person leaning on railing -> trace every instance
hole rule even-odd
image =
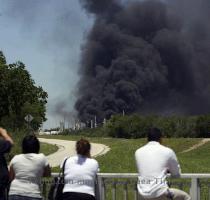
[[[9,177],[7,165],[6,160],[4,156],[4,154],[9,152],[13,144],[13,140],[12,139],[9,135],[6,130],[0,127],[0,138],[1,136],[0,143],[0,200],[5,200],[6,198],[6,190],[8,186],[9,182]]]
[[[191,200],[191,198],[186,192],[173,188],[169,188],[166,181],[167,173],[170,173],[172,177],[179,177],[181,173],[181,169],[176,156],[173,150],[162,145],[161,144],[162,132],[157,128],[151,128],[148,133],[148,143],[136,151],[135,154],[136,163],[139,175],[137,187],[140,195],[143,199],[161,200],[165,199],[182,200]]]
[[[91,158],[90,151],[91,147],[90,142],[84,139],[80,139],[76,144],[76,149],[77,155],[69,158],[65,158],[62,164],[61,165],[61,169],[65,160],[66,160],[64,170],[64,179],[65,183],[63,191],[63,199],[68,200],[95,200],[95,182],[96,174],[99,170],[99,166],[97,161],[95,159]]]
[[[49,166],[49,164],[44,154],[40,153],[39,152],[40,148],[40,144],[38,139],[33,135],[27,135],[29,136],[25,136],[22,142],[22,154],[21,154],[14,156],[10,163],[10,168],[9,170],[11,182],[9,193],[9,200],[40,200],[42,199],[41,190],[40,192],[41,178],[43,177],[50,176],[51,174],[51,170]]]

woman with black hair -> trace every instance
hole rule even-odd
[[[66,160],[64,170],[64,175],[65,183],[63,191],[63,199],[68,200],[95,200],[95,182],[96,174],[99,170],[98,162],[95,159],[91,158],[90,151],[91,147],[90,142],[84,139],[80,139],[76,144],[76,149],[77,155],[64,160]],[[62,163],[61,167],[62,169],[63,165]]]
[[[41,179],[44,176],[49,176],[51,175],[51,171],[47,160],[44,154],[39,154],[40,146],[39,140],[33,135],[29,135],[25,137],[24,138],[22,142],[22,154],[17,155],[11,160],[10,165],[10,178],[12,182],[11,183],[9,194],[9,200],[37,200],[42,199],[41,193],[40,189]]]

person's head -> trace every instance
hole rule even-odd
[[[29,136],[25,136],[23,139],[22,144],[22,153],[26,154],[29,153],[36,153],[38,154],[40,149],[40,145],[39,141],[36,136],[32,135],[27,135]]]
[[[161,142],[162,134],[160,130],[161,129],[156,128],[152,128],[150,129],[149,129],[147,137],[149,143],[151,141]]]
[[[76,146],[76,150],[77,154],[79,154],[83,156],[90,157],[90,152],[91,146],[88,140],[83,139],[79,139],[81,140],[77,141]]]

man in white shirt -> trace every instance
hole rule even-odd
[[[162,135],[160,130],[156,128],[151,128],[148,133],[148,143],[142,147],[138,149],[135,153],[135,157],[138,171],[139,174],[137,187],[140,195],[143,199],[152,199],[157,200],[162,199],[185,200],[191,200],[191,198],[188,194],[183,191],[177,189],[169,188],[167,184],[166,179],[167,173],[170,173],[172,177],[180,177],[181,170],[176,156],[173,150],[164,146],[160,144],[161,142]]]

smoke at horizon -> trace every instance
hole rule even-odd
[[[78,87],[77,101],[75,107],[78,112],[78,116],[84,123],[88,120],[93,119],[95,115],[101,120],[108,118],[113,114],[125,112],[126,113],[141,113],[166,114],[164,115],[176,114],[189,115],[210,113],[210,83],[209,79],[210,71],[210,25],[207,20],[210,18],[210,2],[206,0],[196,1],[198,0],[168,0],[164,1],[156,0],[134,1],[106,0],[108,1],[88,0],[81,0],[81,4],[89,14],[94,15],[95,19],[93,27],[87,36],[86,41],[82,48],[82,55],[80,67],[80,80]]]

